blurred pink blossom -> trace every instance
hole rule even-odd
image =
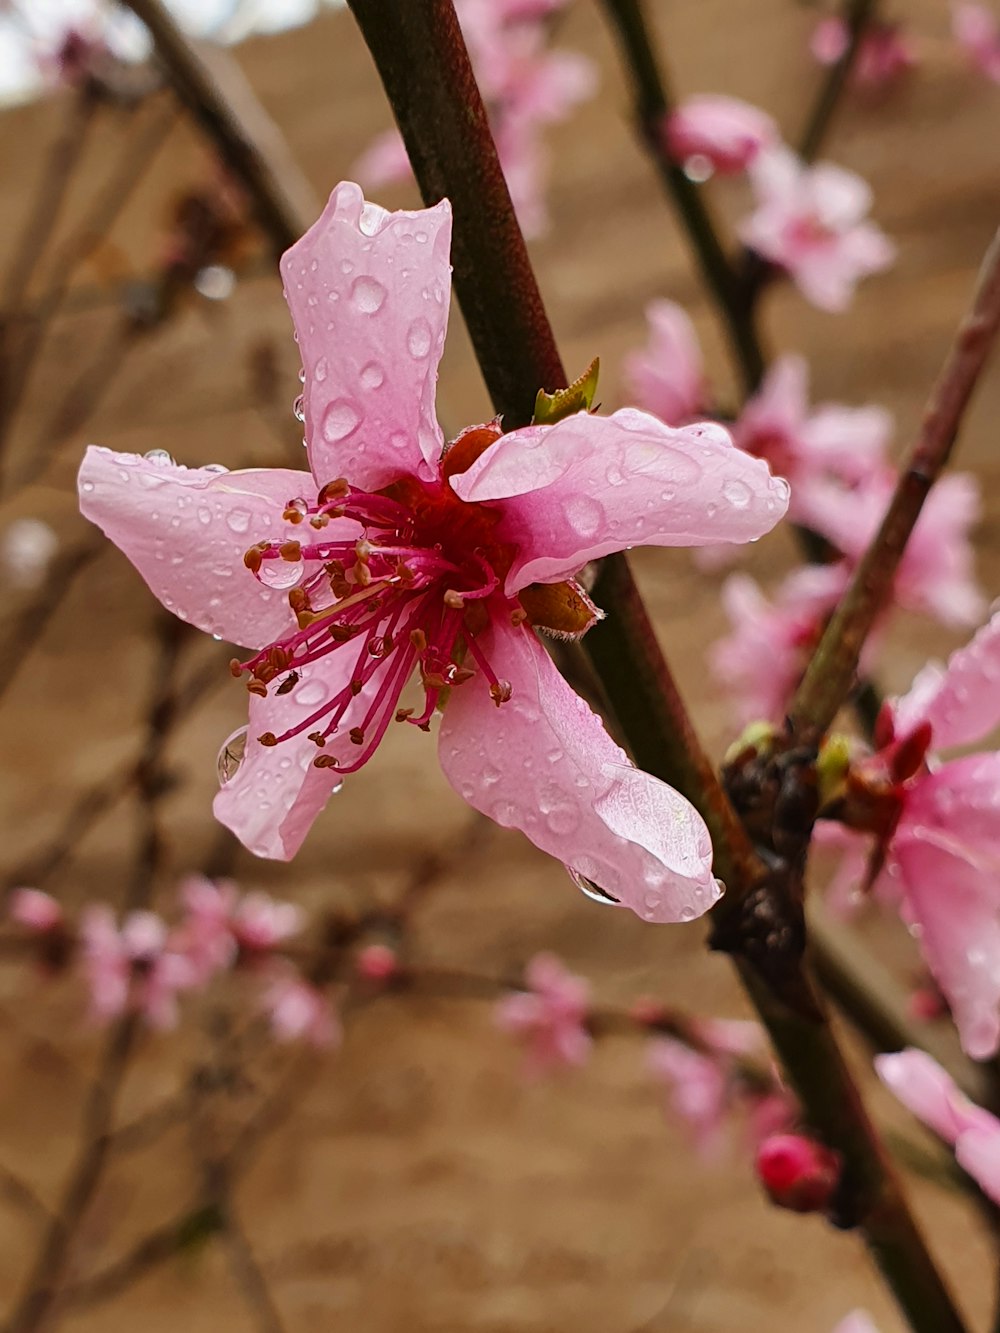
[[[732,574],[722,587],[723,606],[733,629],[712,646],[709,659],[712,672],[727,691],[728,699],[741,723],[761,720],[780,722],[828,617],[845,589],[850,572],[843,563],[824,566],[804,566],[791,573],[780,586],[773,602],[768,600],[754,579],[744,574]]]
[[[162,920],[150,911],[132,911],[118,928],[112,910],[103,904],[85,907],[80,917],[79,934],[84,972],[89,986],[92,1016],[98,1022],[105,1023],[131,1009],[142,1014],[151,1026],[161,1029],[173,1028],[178,1016],[177,995],[195,984],[195,975],[189,960],[167,947],[167,930]]]
[[[646,307],[649,335],[646,347],[629,352],[624,364],[626,383],[637,404],[670,426],[683,426],[704,415],[707,395],[701,351],[692,323],[681,306],[669,300],[655,300]]]
[[[857,1309],[846,1316],[835,1328],[831,1333],[879,1333],[879,1330],[867,1312]]]
[[[283,258],[281,266],[305,372],[302,405],[311,472],[276,469],[228,472],[91,448],[80,470],[81,509],[123,549],[167,607],[212,634],[252,646],[252,656],[231,666],[250,691],[250,722],[240,763],[224,769],[215,814],[258,855],[289,859],[344,776],[368,763],[393,720],[429,730],[443,695],[448,698],[437,740],[442,769],[461,797],[505,827],[515,827],[647,920],[686,921],[704,912],[718,896],[707,829],[692,805],[667,785],[633,767],[598,718],[558,673],[531,627],[574,613],[554,628],[579,636],[600,616],[573,576],[589,561],[632,544],[686,545],[754,539],[771,529],[787,508],[787,485],[735,447],[722,427],[709,423],[676,430],[633,408],[604,417],[585,411],[502,435],[498,422],[469,428],[448,445],[435,415],[435,387],[449,311],[451,206],[393,214],[365,201],[358,185],[341,183],[320,219]],[[266,947],[292,929],[289,910],[246,899],[236,913],[234,930],[243,947]],[[418,709],[399,708],[401,692],[415,674],[424,688]]]
[[[457,12],[489,118],[500,161],[521,226],[527,236],[540,235],[548,226],[545,189],[548,162],[541,135],[546,127],[567,118],[579,103],[591,97],[596,87],[596,68],[589,59],[574,52],[550,49],[547,19],[565,0],[455,0]],[[405,147],[397,130],[379,134],[355,165],[355,173],[364,185],[373,188],[410,177],[410,169]]]
[[[744,451],[766,460],[774,472],[787,478],[791,486],[790,514],[796,518],[797,485],[815,477],[835,477],[854,485],[868,477],[883,463],[886,447],[892,433],[892,415],[877,405],[854,407],[831,403],[811,409],[808,400],[809,367],[804,357],[790,353],[775,359],[756,394],[748,401],[733,429],[734,442]]]
[[[796,1114],[793,1100],[781,1088],[758,1085],[746,1077],[739,1064],[744,1060],[767,1060],[767,1048],[761,1027],[754,1022],[702,1019],[692,1024],[693,1043],[670,1036],[660,1036],[651,1041],[648,1048],[648,1069],[670,1089],[670,1108],[689,1128],[697,1149],[707,1160],[719,1157],[731,1121],[736,1114],[742,1112],[751,1144],[755,1147],[762,1137],[787,1127]]]
[[[355,960],[355,969],[359,977],[370,982],[386,982],[397,976],[400,969],[400,962],[397,952],[386,944],[377,942],[365,946],[359,950]]]
[[[973,66],[994,82],[1000,83],[1000,24],[993,10],[986,5],[969,0],[953,0],[951,11],[953,36]]]
[[[669,114],[663,127],[664,140],[671,157],[682,166],[693,161],[718,174],[736,174],[746,169],[764,147],[776,145],[780,140],[777,125],[769,115],[753,105],[729,96],[708,94],[690,97]]]
[[[182,921],[172,934],[172,943],[188,960],[199,985],[203,984],[218,972],[227,969],[235,961],[237,946],[231,926],[231,917],[238,899],[238,888],[231,881],[213,881],[199,875],[191,875],[180,885],[180,896],[186,912]]]
[[[590,989],[587,980],[571,973],[556,956],[550,953],[539,953],[527,964],[525,975],[529,990],[506,996],[495,1008],[495,1022],[500,1029],[518,1038],[525,1048],[525,1067],[529,1075],[537,1076],[563,1066],[579,1066],[585,1063],[592,1045],[592,1039],[585,1026],[589,1003]]]
[[[800,1133],[779,1133],[768,1136],[758,1146],[755,1163],[757,1175],[771,1200],[780,1206],[801,1213],[825,1212],[830,1206],[840,1179],[841,1169],[839,1157],[819,1141]]]
[[[231,919],[232,932],[240,948],[249,953],[267,953],[300,931],[304,923],[303,911],[295,904],[274,899],[262,892],[254,891],[245,895],[237,904]]]
[[[869,19],[865,26],[854,61],[851,73],[852,81],[863,88],[881,88],[890,83],[916,63],[916,55],[913,45],[899,24]],[[821,64],[829,66],[837,63],[847,51],[849,40],[849,27],[840,15],[830,15],[820,19],[813,32],[809,47],[815,59]]]
[[[954,1149],[957,1162],[975,1180],[994,1203],[1000,1204],[1000,1120],[968,1099],[944,1070],[926,1052],[909,1048],[899,1052],[876,1056],[874,1063],[878,1075],[900,1101],[919,1119]]]
[[[27,887],[20,887],[12,890],[9,900],[9,914],[12,920],[30,930],[40,933],[45,933],[61,928],[64,923],[64,916],[60,905],[52,896],[43,891]]]
[[[986,603],[975,579],[974,557],[968,533],[980,515],[979,483],[969,474],[952,473],[941,478],[930,492],[901,561],[894,584],[894,601],[903,608],[932,615],[949,626],[973,625],[982,614]],[[821,534],[853,564],[861,558],[882,521],[896,484],[897,476],[890,468],[879,468],[853,487],[842,485],[835,480],[811,477],[801,482],[794,495],[796,519]]]
[[[281,1042],[302,1041],[319,1049],[339,1045],[342,1034],[341,1025],[328,997],[320,990],[291,969],[283,969],[275,974],[262,994],[261,1005],[269,1018],[273,1035]]]
[[[758,207],[740,226],[740,238],[750,248],[787,271],[811,303],[832,313],[846,309],[852,298],[855,285],[862,278],[886,268],[895,259],[895,247],[876,225],[866,220],[873,199],[870,187],[857,175],[832,163],[805,164],[790,150],[782,146],[759,152],[748,171]]]

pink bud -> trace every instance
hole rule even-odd
[[[774,120],[758,108],[737,99],[720,95],[699,95],[689,99],[671,113],[664,126],[664,137],[669,154],[680,164],[704,162],[707,173],[734,174],[743,171],[755,159],[762,148],[778,142],[778,132]]]
[[[22,887],[11,891],[9,910],[12,920],[31,930],[39,932],[50,932],[61,926],[63,921],[62,911],[57,901],[45,892],[32,888]]]
[[[775,1134],[764,1140],[758,1148],[755,1165],[756,1172],[771,1200],[779,1206],[801,1213],[826,1212],[840,1179],[841,1169],[839,1156],[817,1141],[800,1134]]]
[[[395,951],[385,944],[375,943],[366,946],[358,952],[355,962],[355,966],[358,976],[365,980],[375,982],[385,982],[393,978],[399,971],[399,961]]]

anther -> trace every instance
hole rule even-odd
[[[363,729],[360,727],[355,727],[350,730],[349,735],[350,741],[357,746],[363,745],[365,738]]]
[[[517,628],[524,624],[527,619],[527,614],[523,608],[518,607],[511,611],[510,616],[510,622],[513,627]]]
[[[427,640],[426,633],[421,629],[417,628],[410,631],[409,638],[411,644],[419,654],[426,651],[427,647]]]
[[[412,716],[415,710],[411,707],[398,709],[395,715],[396,722],[405,722],[408,718]]]
[[[363,681],[352,679],[349,686],[352,695],[356,697],[360,694],[363,689],[364,685]]]
[[[498,680],[495,684],[491,685],[489,691],[490,695],[497,707],[510,700],[513,692],[511,682],[504,680]]]
[[[326,735],[321,731],[318,730],[308,734],[307,738],[320,748],[324,747],[326,743]]]
[[[317,768],[334,768],[338,766],[338,761],[334,756],[326,754],[322,754],[315,757],[313,761],[313,766]]]
[[[465,602],[463,596],[458,592],[449,588],[443,595],[443,600],[446,606],[452,609],[459,610],[463,610],[465,606]]]
[[[273,732],[264,732],[257,737],[260,744],[266,747],[272,747],[277,745],[277,739]]]
[[[267,691],[266,684],[257,679],[251,679],[247,681],[246,688],[250,693],[263,698],[267,697]]]
[[[230,660],[229,669],[233,677],[238,679],[241,676],[243,668],[241,663],[237,657]]]
[[[292,563],[302,560],[301,549],[301,544],[297,541],[293,540],[282,543],[278,548],[281,558],[286,561]]]
[[[243,558],[245,566],[254,574],[258,573],[262,564],[262,554],[267,548],[268,544],[264,541],[249,548],[245,553]]]
[[[348,482],[343,478],[339,478],[325,484],[318,493],[318,503],[324,505],[335,499],[341,499],[346,497],[349,491]]]

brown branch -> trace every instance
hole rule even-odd
[[[966,408],[991,351],[1000,323],[1000,230],[986,252],[969,313],[962,320],[927,403],[919,433],[880,528],[854,572],[849,587],[830,620],[789,709],[790,733],[796,744],[815,745],[830,727],[854,680],[862,648],[875,621],[890,599],[895,574],[928,494],[949,459]]]

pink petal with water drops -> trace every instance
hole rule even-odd
[[[771,476],[766,464],[735,449],[726,430],[713,422],[673,430],[647,413],[625,408],[606,418],[579,412],[543,433],[516,431],[501,437],[463,474],[453,479],[452,486],[462,499],[487,502],[507,498],[498,534],[519,547],[505,585],[509,594],[534,581],[557,581],[572,574],[588,561],[632,545],[698,545],[755,540],[775,526],[788,507],[788,483]]]
[[[270,731],[276,738],[307,720],[350,683],[355,655],[348,650],[337,652],[310,666],[298,667],[300,679],[290,694],[278,695],[273,690],[264,698],[251,694],[244,758],[220,788],[213,805],[215,815],[256,855],[282,860],[293,858],[312,824],[342,780],[334,767],[315,768],[314,761],[320,754],[336,756],[347,765],[358,752],[349,739],[349,730],[361,721],[370,703],[362,693],[350,703],[338,732],[321,751],[307,734],[324,726],[320,719],[299,734],[275,745],[262,745],[257,737]]]
[[[706,390],[700,346],[691,320],[679,304],[665,300],[656,300],[648,306],[646,312],[649,335],[646,346],[632,351],[626,359],[624,369],[625,377],[635,401],[668,425],[682,426],[703,412]]]
[[[117,453],[103,448],[89,447],[79,473],[80,508],[127,556],[165,607],[199,628],[234,643],[255,648],[274,640],[291,625],[291,615],[283,593],[263,586],[244,565],[244,552],[258,540],[282,541],[302,535],[281,517],[285,506],[293,498],[315,499],[316,488],[309,474],[280,468],[228,472],[207,467],[186,469],[169,459]]]
[[[938,841],[955,846],[981,865],[982,872],[988,876],[1000,874],[1000,752],[990,752],[970,755],[950,761],[915,780],[907,791],[900,830],[931,830]]]
[[[896,733],[902,735],[923,721],[929,721],[933,728],[933,749],[938,750],[972,743],[986,735],[1000,723],[1000,612],[996,612],[968,643],[954,652],[945,667],[935,663],[928,664],[917,675],[910,690],[894,704],[893,715]]]
[[[437,371],[447,327],[450,289],[451,207],[446,199],[429,210],[389,212],[364,200],[359,186],[346,181],[337,186],[320,218],[282,258],[280,267],[305,372],[303,403],[310,464],[319,485],[346,476],[355,487],[378,490],[406,472],[430,477],[429,467],[439,456],[444,441],[435,414]]]
[[[917,931],[921,952],[950,1006],[964,1050],[974,1059],[988,1059],[1000,1045],[1000,914],[996,878],[926,831],[907,832],[907,836],[897,836],[893,843],[893,856],[906,889],[902,915]]]
[[[503,826],[521,829],[537,846],[583,874],[648,921],[689,921],[708,909],[719,893],[711,872],[711,843],[702,819],[683,797],[656,779],[634,768],[589,707],[565,682],[532,632],[499,624],[476,640],[496,675],[512,685],[512,697],[497,708],[480,678],[453,689],[441,723],[439,754],[445,776],[465,800]]]

